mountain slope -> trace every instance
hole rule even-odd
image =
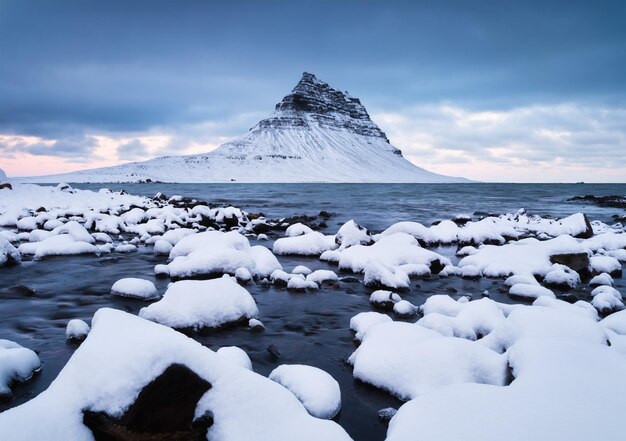
[[[131,182],[148,179],[166,182],[433,182],[467,182],[462,178],[456,178],[435,174],[414,165],[404,158],[400,150],[390,144],[386,136],[372,120],[359,100],[333,88],[309,73],[304,73],[302,78],[290,94],[283,98],[271,115],[258,123],[241,138],[228,142],[211,152],[199,155],[160,157],[148,161],[124,164],[117,166],[28,179],[37,182]]]

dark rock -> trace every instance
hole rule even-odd
[[[390,407],[382,409],[381,408],[378,412],[378,417],[379,421],[384,422],[389,422],[397,412],[397,409]]]
[[[270,232],[271,232],[271,228],[268,224],[264,223],[258,223],[253,226],[253,232],[256,234],[266,234]]]
[[[115,418],[103,412],[84,411],[83,422],[92,431],[96,441],[123,440],[143,441],[170,440],[206,440],[206,430],[213,424],[211,415],[205,415],[194,421],[195,409],[200,398],[210,389],[211,385],[186,366],[179,364],[172,364],[158,377],[142,389],[135,401],[120,418]]]
[[[226,228],[229,229],[239,226],[239,222],[238,218],[234,215],[230,217],[224,217],[223,223]]]
[[[432,274],[438,274],[442,271],[445,266],[439,259],[437,259],[432,261],[430,265],[430,269]]]
[[[23,285],[17,285],[9,288],[9,291],[15,294],[26,297],[34,297],[38,295],[37,291],[27,286]]]
[[[583,213],[584,222],[585,220],[586,229],[585,231],[575,236],[576,238],[580,238],[584,239],[593,237],[594,233],[593,234],[593,229],[589,221],[588,217],[584,214]]]
[[[270,344],[266,349],[270,356],[270,359],[274,362],[275,362],[281,357],[281,353],[279,349],[274,344]]]
[[[579,271],[583,270],[587,268],[589,264],[589,256],[585,253],[567,253],[565,254],[557,254],[550,256],[550,263],[556,263],[565,265],[575,271]]]
[[[617,195],[603,196],[586,195],[584,196],[575,196],[571,198],[567,199],[567,201],[580,201],[592,203],[599,206],[605,207],[622,208],[626,208],[626,197]]]
[[[321,212],[320,210],[319,216],[325,219],[328,219],[332,217],[332,214],[324,210],[322,210]]]
[[[40,207],[34,212],[39,213],[45,212],[48,210],[44,207]]]
[[[0,190],[5,189],[12,190],[12,185],[9,183],[0,183]]]

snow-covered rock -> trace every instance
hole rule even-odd
[[[402,399],[410,399],[446,385],[471,382],[475,382],[498,385],[504,385],[506,378],[506,358],[476,342],[452,337],[444,337],[439,333],[415,324],[400,322],[389,322],[376,325],[366,332],[360,345],[348,360],[354,367],[353,373],[355,378],[388,391]]]
[[[238,347],[234,346],[226,346],[218,349],[215,353],[232,364],[243,368],[252,371],[252,363],[249,357],[245,351]]]
[[[183,334],[123,312],[110,309],[100,309],[92,320],[93,326],[89,335],[48,389],[29,402],[0,414],[0,439],[12,441],[42,439],[51,441],[72,440],[93,440],[93,434],[83,423],[83,411],[97,411],[118,417],[133,404],[141,390],[157,378],[169,367],[175,364],[184,366],[211,386],[195,405],[195,418],[211,413],[215,423],[208,428],[207,439],[222,441],[231,441],[247,439],[350,440],[345,431],[336,423],[311,417],[295,396],[281,386],[253,372],[235,365]]]
[[[339,246],[340,251],[354,245],[370,245],[373,241],[367,229],[357,224],[354,220],[350,220],[340,227],[335,237],[336,242]]]
[[[90,330],[89,325],[85,321],[78,319],[73,319],[68,322],[66,329],[66,339],[71,340],[84,340],[87,336]]]
[[[255,301],[247,290],[236,283],[235,279],[228,276],[219,279],[205,280],[201,281],[189,280],[171,283],[161,300],[141,309],[139,313],[140,317],[175,328],[189,328],[198,329],[206,327],[215,328],[226,324],[256,317],[259,313]]]
[[[340,279],[334,271],[321,269],[320,270],[316,270],[306,276],[306,282],[313,282],[319,285],[325,282],[332,282],[337,281]]]
[[[101,253],[96,246],[90,243],[74,239],[70,234],[62,234],[53,236],[39,242],[21,244],[18,248],[19,252],[24,255],[32,255],[34,259],[41,259],[50,256],[70,255],[93,254],[97,255]]]
[[[25,381],[31,378],[34,372],[41,368],[41,363],[36,353],[29,349],[25,348],[14,342],[8,340],[0,339],[0,397],[11,397],[11,391],[10,386],[15,381]]]
[[[0,235],[0,267],[9,263],[16,263],[21,261],[21,255],[19,251],[4,236]]]
[[[517,283],[509,288],[509,294],[512,296],[530,299],[535,299],[539,297],[544,296],[555,298],[555,294],[547,288],[537,285],[531,284]]]
[[[301,235],[296,236],[279,238],[274,242],[273,249],[274,253],[281,255],[320,255],[326,251],[336,249],[335,236],[327,236],[321,233],[312,231]]]
[[[323,370],[312,366],[294,364],[290,365],[283,364],[279,366],[270,373],[269,378],[274,381],[280,384],[290,391],[299,399],[310,414],[316,418],[327,419],[333,418],[339,411],[341,407],[341,394],[339,385],[335,379]]]
[[[391,322],[392,320],[388,315],[376,312],[363,312],[358,314],[351,318],[350,323],[350,329],[356,332],[355,338],[360,341],[364,336],[368,329],[370,329],[374,326],[380,324],[380,323]]]
[[[111,289],[111,294],[119,296],[128,297],[146,300],[154,299],[159,297],[159,294],[153,282],[144,279],[136,278],[123,278],[114,283]]]

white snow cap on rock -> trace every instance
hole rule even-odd
[[[293,364],[295,365],[284,365],[279,366],[270,373],[269,378],[274,381],[280,384],[289,390],[299,399],[310,414],[315,417],[325,419],[331,419],[338,413],[341,407],[341,394],[339,385],[335,379],[323,370],[312,366]]]
[[[159,294],[153,282],[144,279],[136,278],[123,278],[114,283],[111,289],[111,294],[119,296],[148,300],[158,298]]]
[[[252,371],[252,363],[249,357],[245,351],[238,347],[234,346],[227,346],[219,348],[216,352],[216,354],[234,365],[244,368],[248,370]]]
[[[257,316],[259,312],[254,300],[248,291],[237,283],[235,279],[229,276],[225,276],[219,279],[203,280],[188,280],[171,283],[161,300],[141,309],[139,313],[140,317],[175,328],[189,328],[198,329],[206,327],[215,328],[245,318],[249,319]]]
[[[55,441],[78,440],[93,440],[93,434],[83,423],[84,410],[101,411],[113,416],[122,414],[136,399],[140,391],[173,364],[182,364],[209,383],[211,388],[199,401],[195,409],[196,417],[212,412],[215,423],[208,429],[207,439],[222,441],[257,439],[261,440],[346,441],[351,438],[337,423],[311,417],[297,398],[283,387],[264,377],[228,362],[214,352],[181,333],[123,312],[105,308],[98,311],[92,320],[93,327],[89,335],[47,390],[28,402],[0,414],[0,439],[15,441],[40,440]]]
[[[90,330],[89,325],[85,321],[78,319],[73,319],[68,322],[66,329],[66,339],[71,340],[83,340],[88,334]]]
[[[335,236],[327,236],[319,232],[312,231],[301,235],[280,238],[275,241],[273,247],[273,252],[280,255],[320,255],[326,251],[333,250],[338,247],[335,241]]]
[[[36,353],[29,349],[25,348],[14,342],[8,340],[0,339],[0,397],[7,396],[11,396],[11,391],[10,386],[13,381],[25,381],[31,378],[34,372],[41,368],[41,363]],[[1,440],[6,438],[0,436]]]

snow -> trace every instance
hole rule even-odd
[[[575,288],[581,282],[579,274],[575,271],[564,265],[558,264],[554,264],[551,269],[546,275],[544,279],[544,284],[561,287]]]
[[[165,240],[161,239],[159,239],[154,243],[153,252],[156,255],[169,255],[172,249],[173,249],[173,245],[169,242]]]
[[[31,378],[34,372],[41,368],[41,363],[36,353],[29,349],[25,348],[14,342],[8,340],[0,339],[0,398],[6,396],[11,396],[11,391],[10,386],[15,381],[25,381]]]
[[[342,250],[354,245],[369,245],[372,241],[372,239],[367,230],[367,229],[357,224],[354,220],[350,220],[341,226],[336,235],[336,241],[339,245],[339,249]]]
[[[503,385],[506,378],[506,358],[476,342],[452,337],[444,337],[436,332],[414,324],[399,322],[389,322],[376,325],[366,332],[360,345],[348,360],[354,367],[353,373],[355,378],[388,391],[402,399],[410,399],[436,389],[441,386],[469,382],[476,382],[499,385]]]
[[[222,347],[217,350],[216,354],[226,360],[230,363],[248,370],[252,371],[252,363],[249,357],[246,352],[238,347],[234,346],[225,346],[227,347]]]
[[[392,309],[394,304],[402,300],[398,294],[391,291],[383,290],[377,290],[372,293],[369,300],[371,304],[379,307]]]
[[[159,294],[153,282],[144,279],[136,278],[123,278],[114,283],[111,289],[111,293],[118,296],[136,298],[146,300],[151,300],[159,297]]]
[[[206,327],[215,328],[230,323],[239,321],[244,318],[249,319],[255,317],[259,314],[255,301],[247,290],[236,283],[235,279],[228,276],[219,279],[205,280],[201,281],[189,280],[171,283],[161,300],[141,309],[139,313],[140,317],[175,328],[187,328],[200,329]]]
[[[211,411],[215,422],[208,430],[207,439],[218,441],[231,441],[248,439],[349,440],[349,435],[336,423],[311,417],[291,392],[266,378],[228,362],[209,349],[180,333],[123,312],[105,308],[94,314],[92,331],[47,390],[28,402],[0,414],[0,438],[15,441],[41,439],[52,441],[71,440],[92,440],[94,435],[82,424],[84,410],[102,411],[110,415],[119,415],[132,404],[141,389],[155,379],[169,366],[175,363],[182,364],[210,383],[211,387],[198,403],[195,412],[197,417]]]
[[[363,281],[367,286],[382,287],[396,289],[409,289],[410,279],[406,272],[400,268],[389,265],[375,259],[373,259],[368,261],[363,271],[364,276]]]
[[[128,253],[135,252],[137,251],[137,247],[135,245],[131,244],[120,244],[116,246],[115,245],[114,251],[120,253]]]
[[[356,332],[355,338],[358,340],[362,340],[366,332],[373,327],[381,323],[391,322],[392,320],[388,315],[376,312],[363,312],[358,314],[351,318],[350,323],[350,329]]]
[[[285,236],[290,237],[295,237],[311,233],[314,231],[309,227],[301,223],[291,224],[285,231]]]
[[[252,281],[253,277],[249,270],[244,267],[240,267],[242,268],[238,268],[235,272],[234,275],[238,282],[244,283],[248,283]]]
[[[309,289],[316,290],[320,288],[314,281],[308,281],[300,274],[295,275],[295,277],[290,277],[287,284],[287,289],[296,290],[304,290]]]
[[[622,416],[623,391],[626,390],[626,381],[623,374],[626,370],[626,357],[605,346],[569,338],[548,338],[544,339],[524,339],[511,348],[507,357],[516,378],[510,386],[500,387],[482,384],[460,384],[440,389],[404,404],[390,422],[386,441],[403,441],[414,438],[417,432],[421,438],[445,441],[469,441],[496,440],[518,441],[537,440],[543,441],[560,440],[584,441],[590,440],[617,441],[623,439]],[[469,408],[479,410],[468,415]]]
[[[336,273],[330,270],[319,269],[312,272],[306,276],[306,282],[313,282],[320,285],[324,282],[330,282],[340,280]]]
[[[392,145],[369,118],[363,107],[359,116],[349,112],[327,112],[322,114],[284,109],[278,109],[239,138],[228,142],[208,153],[186,156],[171,156],[110,167],[42,177],[30,178],[33,182],[135,182],[148,179],[155,181],[196,183],[201,182],[309,182],[465,182],[468,180],[435,174],[414,165],[403,157],[398,149]],[[354,106],[354,102],[346,96],[343,100]],[[334,89],[327,87],[325,94]],[[319,96],[311,98],[319,102]]]
[[[553,239],[542,241],[532,238],[523,239],[500,246],[490,245],[485,245],[479,248],[475,254],[463,258],[459,263],[460,268],[471,264],[478,267],[486,277],[507,277],[514,274],[529,274],[545,276],[552,268],[550,256],[560,254],[586,253],[586,249],[573,237],[566,235],[562,235]]]
[[[291,272],[291,274],[301,274],[306,276],[310,274],[311,274],[312,270],[307,267],[303,265],[299,265],[295,267],[294,268]]]
[[[21,255],[18,251],[4,236],[0,235],[0,266],[4,265],[11,262],[19,262],[21,259]]]
[[[90,243],[76,240],[69,234],[61,234],[59,235],[50,237],[40,242],[28,243],[23,243],[18,247],[18,251],[24,255],[32,255],[35,260],[50,256],[70,255],[93,254],[100,255],[99,249]]]
[[[289,365],[284,364],[279,366],[270,373],[269,378],[274,381],[283,386],[294,394],[302,403],[308,412],[314,417],[324,419],[330,419],[337,415],[341,407],[341,393],[339,385],[335,379],[324,371],[318,368],[311,366],[296,364]]]
[[[589,281],[589,285],[592,286],[597,286],[602,285],[613,286],[614,282],[612,277],[607,273],[602,273],[600,274],[595,276]]]
[[[621,273],[622,269],[621,263],[616,258],[609,256],[604,256],[599,255],[590,257],[590,266],[593,272],[598,273],[606,273],[610,274]]]
[[[512,286],[509,290],[509,294],[512,296],[534,299],[543,296],[554,298],[556,297],[552,291],[546,288],[539,285],[519,283]]]
[[[66,339],[71,340],[82,340],[86,338],[90,330],[89,325],[85,321],[78,319],[72,319],[67,324],[65,333]]]
[[[8,180],[8,178],[5,172],[1,169],[0,170],[0,183],[7,182]]]
[[[512,310],[506,319],[501,322],[492,332],[481,340],[484,345],[498,352],[502,352],[509,348],[518,340],[530,337],[537,338],[560,337],[574,338],[581,342],[585,341],[597,344],[606,344],[606,334],[596,321],[583,314],[575,313],[563,308],[558,308],[539,306],[521,306]]]
[[[406,317],[416,315],[419,310],[419,308],[406,300],[400,300],[394,304],[393,309],[394,313],[400,316]]]
[[[591,304],[602,314],[606,314],[624,309],[625,307],[621,293],[611,286],[599,286],[592,290],[591,294],[593,297]]]
[[[298,236],[280,238],[275,241],[273,247],[273,252],[280,255],[320,255],[326,251],[336,249],[335,236],[327,236],[321,233],[312,231]]]
[[[167,274],[171,277],[181,278],[215,274],[233,274],[239,268],[246,268],[256,277],[268,277],[273,271],[283,268],[274,255],[266,248],[262,246],[250,246],[248,239],[244,236],[237,232],[208,231],[185,236],[174,246],[169,255],[171,261],[165,267],[161,267],[159,272]]]

